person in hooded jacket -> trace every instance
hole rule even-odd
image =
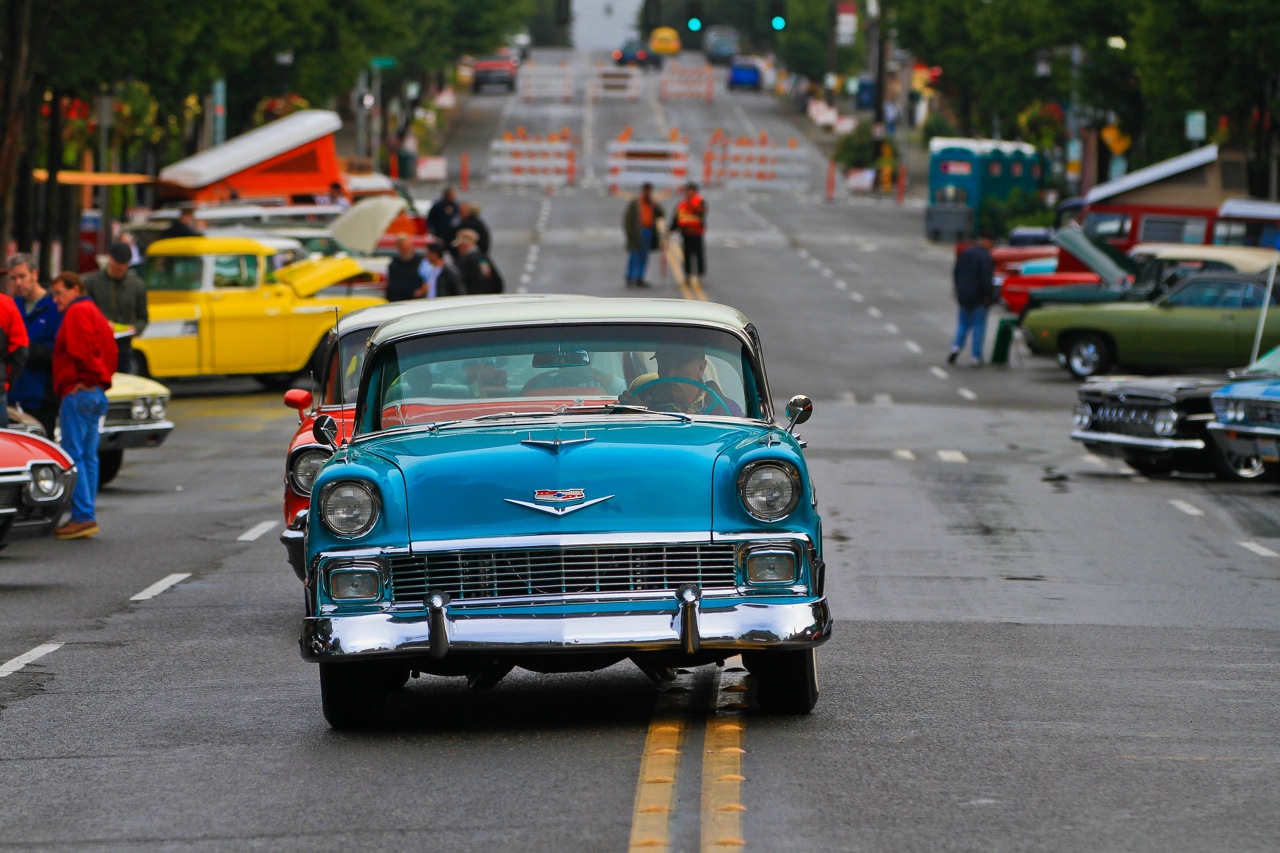
[[[38,280],[38,274],[31,257],[19,253],[8,260],[8,278],[27,331],[29,342],[26,368],[14,384],[10,394],[11,401],[39,420],[49,438],[53,436],[60,402],[52,391],[51,373],[54,344],[62,318],[52,297]]]

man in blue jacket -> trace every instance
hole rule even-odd
[[[957,328],[947,360],[949,364],[954,364],[965,345],[966,338],[971,337],[971,349],[976,367],[982,365],[987,312],[989,307],[995,303],[996,297],[994,286],[994,262],[990,251],[993,245],[993,236],[988,232],[983,232],[975,243],[966,249],[957,257],[953,272],[954,291],[958,307]]]
[[[11,257],[8,262],[8,276],[13,296],[22,316],[30,339],[26,368],[9,393],[10,400],[40,421],[49,437],[53,437],[60,400],[52,393],[51,372],[53,347],[61,321],[61,315],[52,297],[38,281],[37,270],[31,258],[23,253]]]

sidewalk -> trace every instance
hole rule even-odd
[[[895,140],[907,166],[908,179],[906,199],[927,201],[929,153],[926,147],[911,141],[906,127],[899,127]],[[779,97],[779,107],[792,121],[799,131],[804,134],[829,160],[834,152],[838,135],[811,122],[803,112],[795,112],[785,97]],[[881,195],[873,192],[856,194],[871,198]]]

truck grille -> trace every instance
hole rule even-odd
[[[1092,427],[1095,431],[1142,437],[1155,437],[1154,423],[1158,408],[1150,406],[1142,406],[1107,402],[1096,408]]]
[[[733,589],[736,585],[735,547],[731,544],[676,544],[666,545],[609,546],[513,550],[449,552],[398,556],[389,559],[393,602],[422,601],[429,590],[447,592],[453,599],[665,591],[671,591],[688,582],[706,589]]]

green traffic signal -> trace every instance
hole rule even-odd
[[[687,25],[688,29],[695,32],[700,30],[702,27],[702,23],[700,19],[696,17],[693,17],[688,20]]]
[[[786,20],[781,16],[774,16],[771,21],[772,28],[776,31],[780,31],[786,28]]]

